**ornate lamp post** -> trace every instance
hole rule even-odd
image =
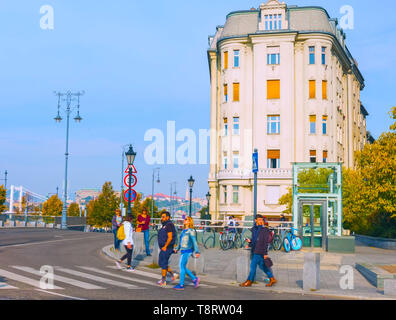
[[[156,182],[159,183],[160,183],[159,173],[160,169],[161,168],[155,168],[153,169],[152,180],[152,188],[151,211],[151,217],[155,216],[154,215],[154,211],[153,213],[154,207],[154,189],[155,173],[157,170],[157,174],[158,173]]]
[[[55,92],[58,97],[58,109],[57,116],[53,119],[58,123],[62,122],[62,118],[60,115],[61,100],[66,101],[66,113],[67,117],[66,128],[66,141],[65,164],[65,174],[64,193],[64,197],[62,213],[61,225],[61,229],[67,229],[67,186],[68,164],[68,160],[69,152],[68,154],[69,132],[69,120],[71,112],[71,106],[72,102],[77,100],[77,114],[74,120],[78,123],[80,123],[82,119],[79,113],[80,103],[80,96],[84,95],[84,91],[75,93],[69,91],[65,93]],[[62,97],[66,97],[63,100]]]
[[[188,178],[188,182],[190,190],[190,198],[189,213],[190,218],[192,214],[192,189],[195,181],[191,175],[189,180]]]
[[[129,147],[129,150],[125,153],[129,167],[129,187],[128,208],[127,215],[130,216],[132,215],[131,208],[131,199],[132,193],[131,195],[132,175],[132,166],[134,162],[136,155],[136,151],[135,153],[131,144]]]

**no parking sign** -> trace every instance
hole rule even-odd
[[[133,173],[137,173],[137,171],[134,165],[132,165],[132,174],[130,175],[129,172],[130,167],[129,164],[127,168],[125,171],[127,174],[124,179],[124,183],[127,188],[128,188],[124,193],[124,197],[125,201],[129,201],[133,202],[135,201],[137,196],[137,192],[136,191],[132,189],[137,183],[137,178]],[[129,177],[131,176],[131,186],[129,186]]]

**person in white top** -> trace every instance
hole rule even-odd
[[[122,224],[123,224],[124,228],[125,238],[121,243],[125,247],[126,251],[126,253],[116,264],[119,269],[123,268],[119,265],[123,262],[123,260],[127,259],[127,270],[130,271],[134,271],[134,270],[131,265],[132,256],[134,243],[133,240],[133,231],[132,220],[133,220],[132,216],[127,216]]]

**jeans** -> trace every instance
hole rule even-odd
[[[195,280],[197,277],[192,274],[192,273],[187,267],[188,260],[192,254],[193,253],[182,253],[180,257],[180,263],[179,261],[180,271],[180,279],[179,283],[180,285],[184,285],[184,282],[186,274],[193,280]]]
[[[149,240],[149,229],[142,231],[144,235],[144,241],[146,250],[146,254],[149,255],[150,255]]]
[[[119,250],[120,246],[120,242],[121,242],[117,237],[117,233],[118,229],[114,229],[113,231],[114,237],[114,248],[118,250]]]
[[[133,251],[133,245],[131,249],[127,249],[129,248],[126,246],[124,246],[126,250],[126,254],[120,259],[122,261],[126,259],[127,257],[127,265],[130,266],[131,266],[132,255]]]
[[[257,265],[266,273],[269,278],[273,278],[273,276],[271,268],[267,268],[264,263],[264,259],[263,255],[253,254],[250,267],[250,271],[248,279],[249,280],[253,282],[254,282],[256,275],[256,271]]]

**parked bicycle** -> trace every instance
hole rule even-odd
[[[207,249],[214,248],[215,246],[216,236],[216,232],[214,228],[213,228],[209,231],[205,231],[202,238],[203,240],[203,244],[206,250]],[[210,236],[206,239],[205,240],[205,235],[206,233],[210,233]]]
[[[232,232],[228,229],[230,228],[225,227],[223,232],[220,232],[220,246],[222,250],[228,250],[234,248],[242,248],[243,243],[242,242],[241,234],[237,232]]]
[[[283,240],[283,246],[286,253],[290,252],[291,250],[296,251],[301,250],[302,246],[302,240],[300,236],[296,236],[295,233],[298,233],[298,230],[292,227],[291,228],[291,229],[287,231]]]

